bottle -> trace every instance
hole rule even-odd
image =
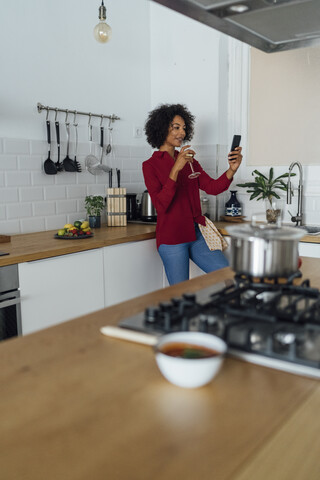
[[[230,199],[226,202],[225,207],[225,215],[228,216],[233,216],[233,217],[242,215],[242,209],[241,205],[236,196],[237,191],[230,191],[231,195]]]
[[[206,197],[201,197],[200,202],[201,200],[201,206],[202,214],[210,219],[209,210],[209,199]]]

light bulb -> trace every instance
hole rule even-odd
[[[98,42],[102,43],[106,43],[111,39],[112,35],[112,30],[110,26],[104,22],[100,22],[95,26],[94,31],[94,37]]]
[[[102,1],[101,5],[99,8],[99,18],[100,22],[95,26],[94,31],[94,36],[97,41],[101,43],[106,43],[111,39],[112,35],[112,30],[110,26],[105,22],[106,18],[106,8],[105,8],[103,0]]]

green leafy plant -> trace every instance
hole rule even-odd
[[[102,196],[96,196],[92,195],[90,196],[86,196],[85,199],[85,207],[88,215],[91,216],[100,216],[103,208],[104,207],[103,198]]]
[[[252,171],[252,175],[255,176],[254,182],[249,182],[242,184],[237,184],[237,186],[248,188],[247,193],[251,193],[250,200],[256,199],[257,200],[268,200],[271,206],[273,198],[280,199],[280,197],[276,191],[277,190],[287,191],[287,184],[282,180],[288,177],[289,173],[286,173],[275,178],[274,177],[274,171],[271,166],[269,173],[269,177],[268,177],[257,170]],[[291,174],[292,177],[296,174]]]

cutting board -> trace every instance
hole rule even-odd
[[[6,243],[11,241],[11,236],[5,235],[0,235],[0,243]]]
[[[245,218],[247,217],[243,216],[221,216],[220,219],[222,221],[234,223],[243,223]]]

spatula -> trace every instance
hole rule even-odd
[[[46,174],[50,175],[57,174],[57,168],[55,164],[51,158],[50,159],[51,149],[51,124],[49,120],[46,120],[47,133],[48,153],[48,158],[45,160],[44,165],[44,170]]]
[[[65,171],[69,172],[73,172],[77,171],[74,161],[69,157],[69,152],[70,132],[70,124],[71,123],[67,122],[65,123],[66,127],[67,137],[67,149],[66,156],[63,161],[63,166]]]

